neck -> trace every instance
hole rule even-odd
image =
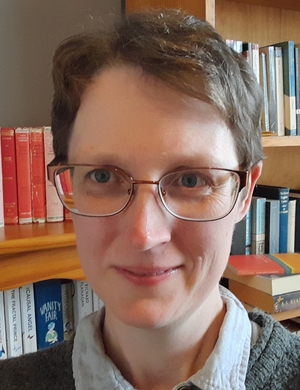
[[[186,380],[204,366],[213,349],[218,338],[219,331],[224,319],[225,309],[220,298],[215,305],[211,305],[211,301],[203,305],[192,315],[179,323],[157,329],[143,329],[130,326],[118,321],[107,309],[103,332],[104,345],[107,354],[119,369],[126,380],[140,390],[160,390],[169,389]]]

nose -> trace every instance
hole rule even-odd
[[[157,247],[170,241],[171,235],[171,223],[170,221],[173,217],[165,210],[162,204],[157,191],[157,185],[135,185],[135,192],[124,214],[124,218],[127,218],[126,229],[131,245],[138,250],[145,251]]]

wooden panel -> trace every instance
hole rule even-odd
[[[234,39],[259,43],[261,46],[289,39],[300,43],[300,11],[289,11],[273,7],[260,6],[238,2],[233,2],[222,0],[216,0],[216,28],[221,35],[225,38]],[[251,1],[246,3],[252,3]]]
[[[57,248],[50,249],[31,252],[26,252],[17,254],[3,255],[0,258],[0,290],[4,290],[21,286],[30,283],[48,279],[63,278],[80,280],[85,278],[78,259],[76,248],[74,245],[73,247]]]
[[[270,185],[285,186],[295,189],[300,189],[300,172],[299,155],[300,151],[299,147],[269,147],[264,149],[265,155],[266,157],[264,161],[262,175],[260,179],[258,183]]]
[[[133,11],[144,10],[150,8],[170,8],[181,9],[200,18],[205,19],[206,15],[206,3],[208,3],[210,11],[210,20],[212,17],[211,9],[213,3],[214,5],[214,0],[204,1],[206,0],[126,0],[126,11]]]
[[[300,137],[298,136],[293,137],[291,136],[278,137],[274,136],[267,136],[262,138],[262,143],[264,148],[273,147],[281,147],[292,146],[290,147],[296,146],[300,146]]]
[[[300,2],[297,0],[236,0],[233,2],[244,4],[256,5],[261,6],[277,8],[292,10],[300,11]]]
[[[0,254],[17,253],[28,251],[32,251],[51,248],[56,248],[70,246],[74,246],[76,241],[74,230],[72,222],[61,222],[57,223],[34,224],[20,225],[8,225],[0,229]]]

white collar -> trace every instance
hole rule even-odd
[[[212,353],[206,362],[203,368],[191,377],[187,382],[176,385],[173,390],[176,390],[185,384],[192,383],[198,388],[202,390],[245,390],[245,379],[250,352],[251,336],[251,325],[247,313],[242,305],[232,293],[220,286],[220,293],[226,306],[226,314],[216,344]],[[105,310],[103,307],[99,312],[91,314],[83,319],[78,325],[74,342],[73,357],[73,373],[77,390],[110,390],[114,389],[119,390],[134,390],[133,386],[125,380],[117,368],[104,352],[102,337],[100,330],[104,319]]]

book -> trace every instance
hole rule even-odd
[[[246,254],[246,217],[242,219],[242,220],[235,224],[232,241],[230,254],[232,255],[241,254]]]
[[[238,275],[234,272],[227,268],[224,273],[224,278],[237,281],[240,283],[245,284],[256,289],[260,290],[272,295],[284,294],[293,291],[299,290],[300,282],[300,274],[284,275],[248,275]]]
[[[74,283],[74,292],[75,292],[73,297],[74,315],[75,329],[82,318],[93,312],[93,293],[91,287],[87,281],[79,281],[75,280]]]
[[[4,224],[18,224],[18,206],[17,183],[16,156],[15,145],[15,128],[1,128],[1,141],[2,165],[3,187],[3,197],[4,219]]]
[[[37,338],[37,348],[42,349],[50,347],[64,340],[62,306],[61,281],[57,279],[50,280],[34,283],[35,307]]]
[[[279,200],[270,199],[266,199],[265,227],[265,253],[279,253],[279,227],[280,207]]]
[[[7,358],[7,350],[6,331],[5,317],[4,298],[4,292],[2,291],[0,291],[0,360],[3,360]]]
[[[267,83],[267,89],[268,93],[267,95],[268,99],[269,121],[269,131],[273,133],[277,133],[277,110],[276,91],[275,82],[276,84],[275,67],[275,55],[274,46],[270,45],[270,46],[259,47],[259,52],[265,54]]]
[[[300,308],[300,290],[295,291],[277,295],[272,295],[256,289],[247,285],[243,284],[233,280],[229,280],[229,288],[232,293],[241,301],[263,310],[270,313],[276,313],[283,312]]]
[[[60,200],[55,187],[52,182],[47,179],[47,175],[46,171],[47,169],[47,165],[54,159],[54,154],[52,142],[53,142],[53,137],[51,131],[51,127],[47,126],[43,128],[44,145],[45,171],[45,179],[46,201],[46,222],[52,222],[63,221],[64,217],[63,209],[63,205]]]
[[[300,44],[295,44],[294,52],[295,60],[295,86],[296,106],[296,131],[297,135],[300,135],[300,65],[299,52]]]
[[[294,251],[296,252],[300,252],[300,198],[300,190],[290,190],[290,196],[289,198],[290,200],[295,199],[296,201],[295,220],[295,244]]]
[[[34,288],[33,283],[31,283],[20,287],[21,318],[22,330],[23,354],[29,353],[37,351],[37,335],[36,328],[35,307]]]
[[[285,275],[296,274],[300,273],[300,253],[276,253],[278,254],[237,255],[233,255],[229,256],[229,259],[227,264],[227,268],[239,275],[246,275],[269,274],[267,275],[276,274],[280,274]]]
[[[17,178],[18,203],[19,223],[22,224],[28,223],[32,223],[32,215],[31,192],[31,179],[30,156],[30,132],[29,128],[19,127],[15,129],[16,160]]]
[[[6,322],[7,346],[7,353],[8,357],[15,357],[19,356],[23,354],[22,329],[21,318],[21,314],[20,299],[19,288],[7,290],[4,291],[5,318]]]
[[[287,248],[287,252],[290,253],[294,252],[295,246],[295,231],[296,211],[296,199],[290,199],[289,201],[288,214],[288,233]]]
[[[284,115],[284,101],[283,78],[283,69],[282,48],[280,47],[274,47],[275,57],[275,84],[276,88],[277,118],[277,136],[285,136]]]
[[[266,57],[265,53],[260,53],[259,60],[260,58],[260,84],[262,89],[263,95],[263,101],[262,114],[261,121],[262,131],[265,132],[269,132],[270,130],[269,117],[269,99],[268,95],[267,78],[267,74]]]
[[[255,186],[254,192],[254,196],[260,196],[265,197],[271,199],[278,199],[280,202],[280,215],[279,220],[280,224],[279,229],[279,253],[286,253],[287,251],[288,224],[288,208],[289,194],[290,188],[285,187],[262,185],[259,184]]]
[[[294,48],[294,41],[285,41],[278,43],[274,44],[274,46],[278,46],[282,48],[283,65],[284,85],[284,107],[285,129],[285,135],[290,136],[295,136],[297,131],[296,124],[296,105],[295,82],[295,71]]]
[[[252,225],[251,229],[252,233],[251,238],[251,254],[261,254],[265,253],[265,210],[266,198],[262,197],[253,196],[251,203],[251,217]]]
[[[46,220],[46,206],[45,183],[44,150],[43,128],[36,127],[38,128],[30,128],[30,144],[31,166],[31,178],[32,200],[32,206],[33,222],[44,223]]]
[[[68,280],[63,280],[61,284],[62,306],[63,328],[64,336],[64,340],[66,341],[71,339],[75,332],[74,322],[73,299],[73,293],[74,285],[72,281]]]

